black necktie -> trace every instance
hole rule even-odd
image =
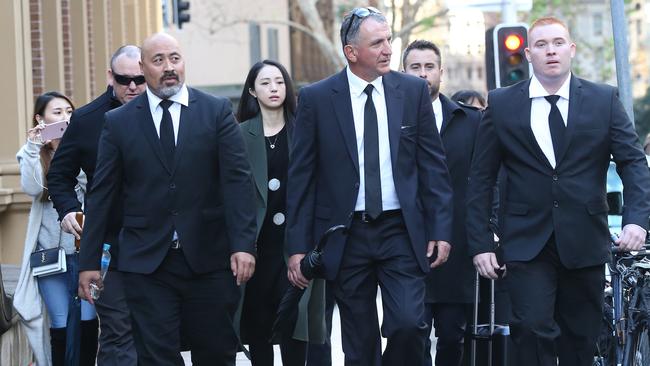
[[[373,87],[372,84],[368,84],[364,91],[367,95],[367,98],[364,109],[364,167],[365,189],[365,211],[373,219],[378,217],[382,211],[382,205],[381,184],[379,158],[379,147],[378,126],[376,110],[372,98]]]
[[[162,107],[163,111],[160,127],[160,140],[162,147],[164,153],[167,159],[169,166],[171,166],[173,162],[175,149],[175,142],[173,124],[171,115],[169,111],[169,107],[174,103],[172,101],[165,99],[160,102],[160,106]]]
[[[556,164],[557,165],[560,154],[564,144],[566,125],[565,125],[561,114],[556,104],[560,97],[559,95],[549,95],[544,98],[551,104],[551,109],[548,118],[550,131],[551,135],[555,158]]]

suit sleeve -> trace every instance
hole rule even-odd
[[[418,127],[417,161],[418,169],[418,183],[419,197],[422,201],[425,214],[427,241],[442,240],[451,243],[452,231],[453,207],[451,183],[441,139],[436,126],[435,117],[426,85],[422,83],[420,98],[420,105]]]
[[[306,253],[312,249],[315,202],[315,178],[317,166],[317,154],[316,123],[308,86],[301,90],[292,142],[288,175],[287,198],[287,218],[286,241],[287,251],[289,255]]]
[[[75,189],[77,182],[77,177],[80,172],[81,160],[80,162],[81,155],[79,151],[80,125],[74,114],[69,125],[52,160],[50,168],[47,175],[48,189],[55,208],[59,216],[59,220],[62,220],[67,213],[81,211],[83,205],[79,201]]]
[[[625,206],[623,216],[622,225],[631,224],[636,224],[648,230],[650,211],[650,172],[647,167],[647,161],[634,128],[618,97],[618,93],[612,89],[611,98],[610,149],[624,187],[623,192]]]
[[[224,198],[225,214],[231,253],[240,252],[246,252],[255,255],[256,225],[256,209],[254,201],[255,193],[252,183],[251,171],[246,152],[245,143],[241,131],[234,118],[229,102],[224,101],[218,116],[217,142],[219,150],[219,173]]]
[[[105,123],[99,141],[97,163],[93,183],[86,199],[87,203],[84,226],[79,256],[79,271],[90,270],[99,270],[102,246],[110,219],[111,209],[121,190],[123,167],[122,157],[116,133],[118,129],[114,126],[116,121],[110,119],[110,112],[105,115]]]
[[[469,255],[474,256],[481,253],[493,251],[493,237],[489,218],[492,216],[493,204],[492,200],[494,187],[502,158],[498,137],[496,133],[492,109],[493,101],[489,101],[487,109],[479,125],[470,171],[468,182],[466,202],[467,208],[466,228],[468,237]]]

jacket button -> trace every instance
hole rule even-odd
[[[553,181],[558,181],[558,177],[555,173],[552,177]]]
[[[557,208],[559,207],[559,202],[557,201],[553,201],[553,205],[556,209]]]
[[[176,187],[175,183],[171,183],[169,186],[170,189],[176,189]]]
[[[354,184],[356,185],[353,187],[358,188],[360,187],[360,183],[358,182]]]
[[[176,210],[171,210],[171,214],[174,216],[177,216],[178,215],[178,211]]]

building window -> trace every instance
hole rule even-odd
[[[274,28],[269,28],[267,31],[268,54],[268,58],[272,60],[279,61],[279,53],[278,48],[279,50],[278,39],[278,30]]]
[[[467,73],[467,78],[468,80],[472,80],[473,76],[473,71],[472,67],[467,67],[466,71]]]
[[[603,34],[603,21],[602,14],[600,13],[596,13],[594,14],[593,15],[593,31],[594,35],[599,36]]]
[[[483,69],[479,66],[477,69],[477,78],[480,80],[484,79],[483,78]]]
[[[250,59],[251,65],[261,61],[261,46],[260,27],[258,23],[251,22],[249,25],[249,37],[250,41],[249,48]]]
[[[642,36],[642,21],[641,19],[637,19],[636,22],[636,33],[638,36]]]

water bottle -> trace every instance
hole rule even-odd
[[[108,271],[111,259],[110,248],[110,244],[103,244],[103,249],[100,264],[100,276],[103,281]],[[92,299],[95,300],[99,299],[102,289],[93,282],[90,285],[90,290]]]

